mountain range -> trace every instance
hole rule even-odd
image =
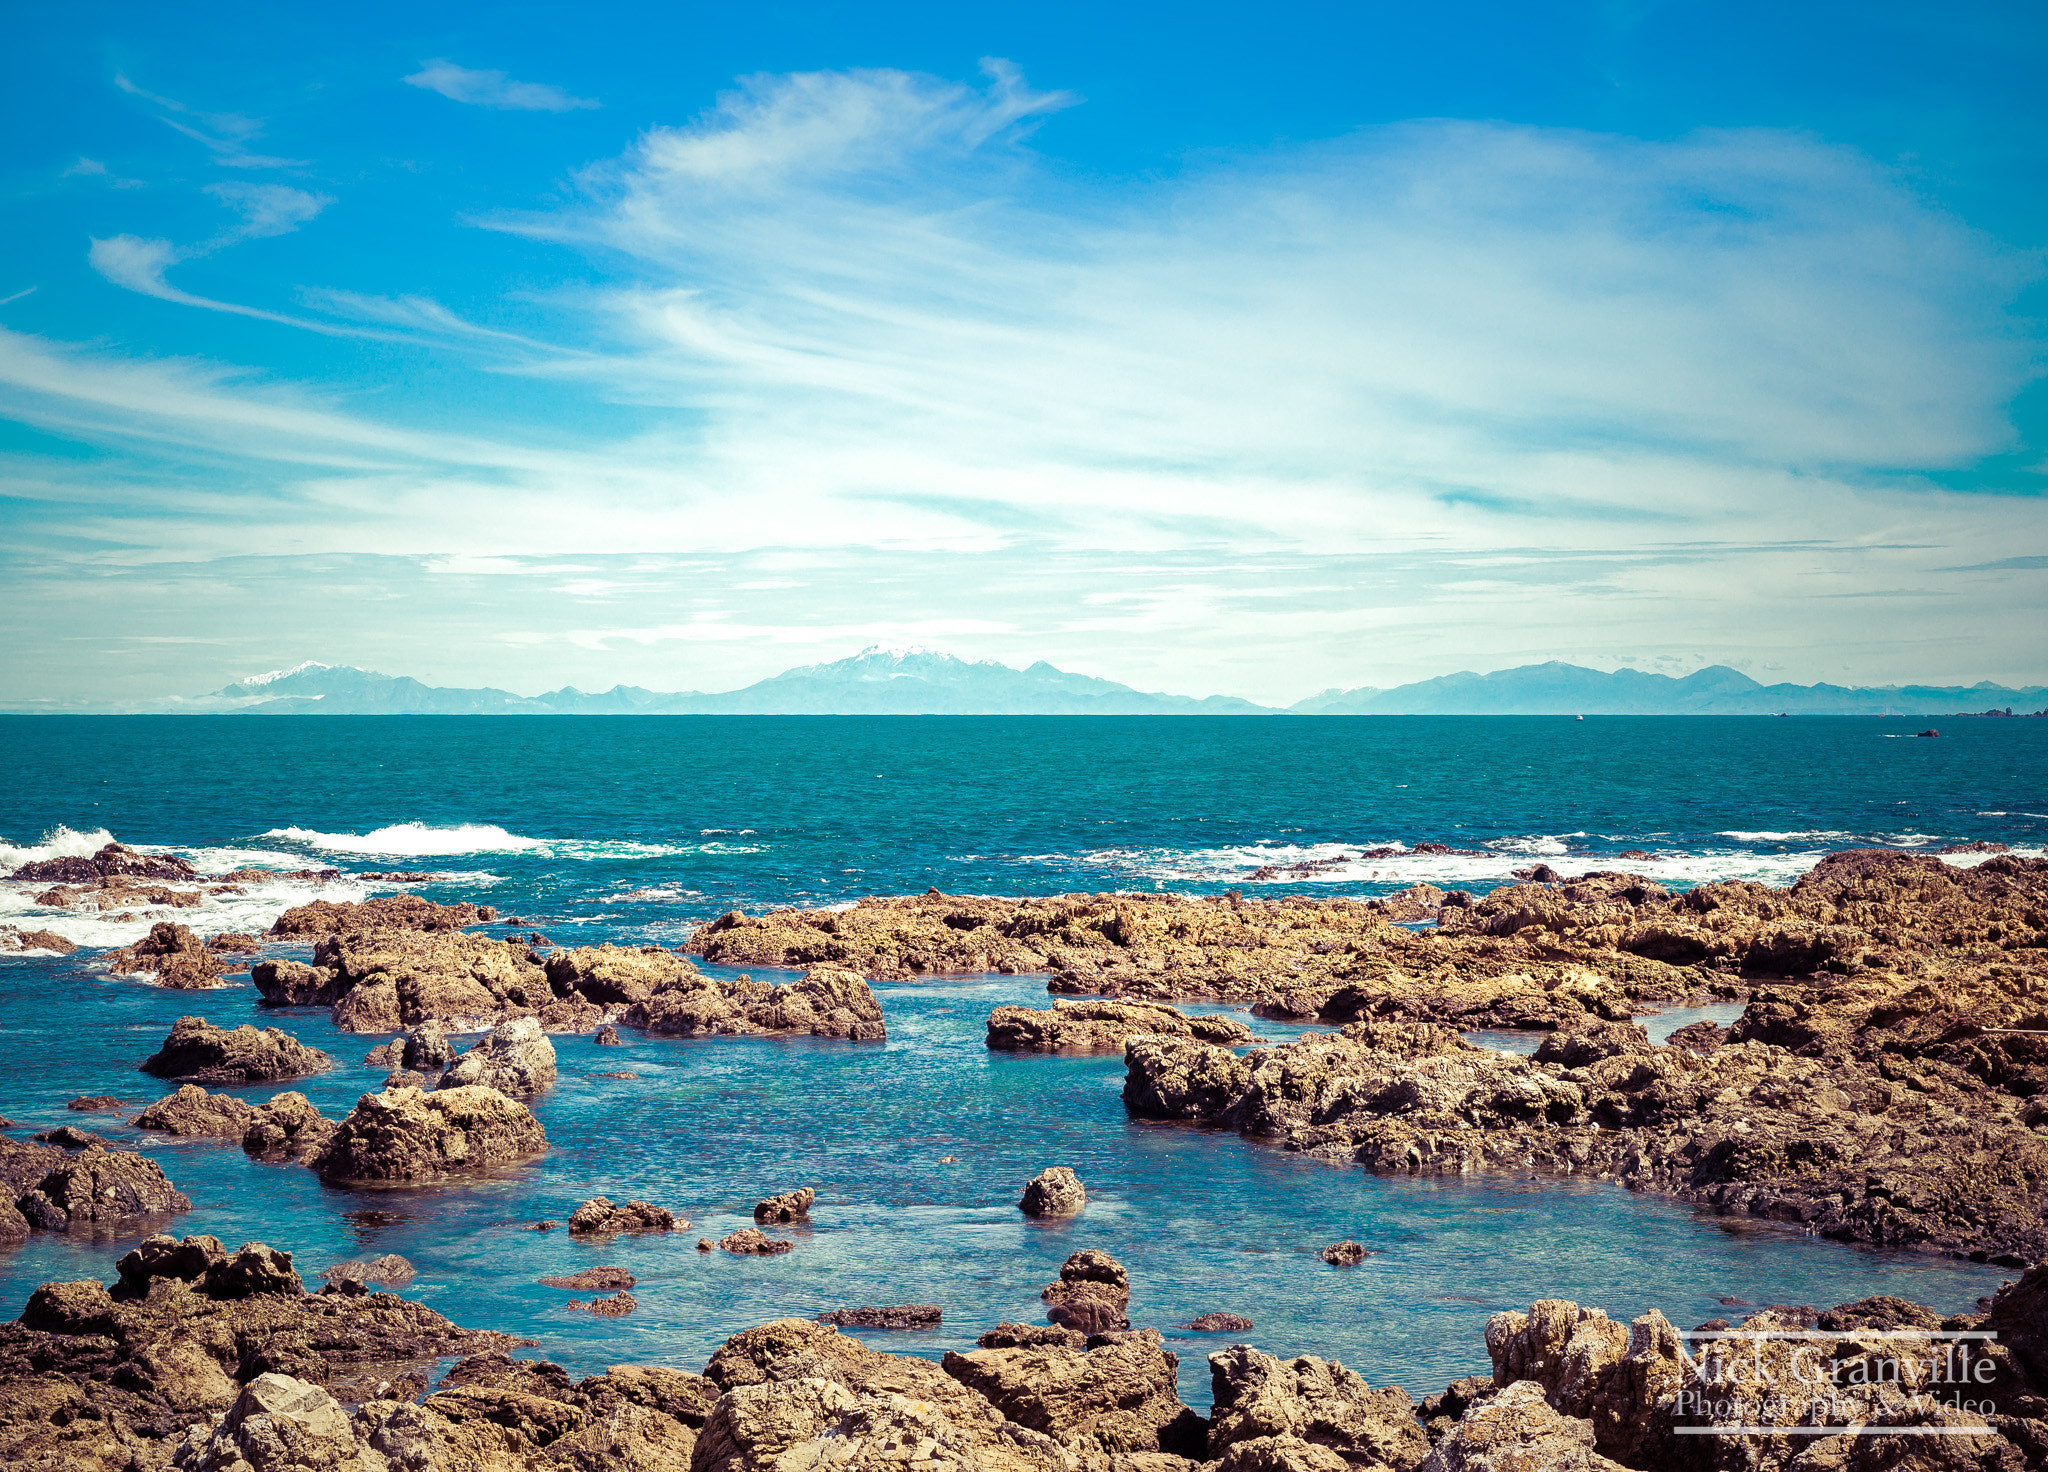
[[[1065,672],[1041,660],[1021,670],[992,661],[965,661],[938,651],[873,647],[840,661],[797,667],[729,693],[659,692],[623,684],[595,694],[568,687],[530,697],[499,689],[439,687],[355,667],[312,662],[240,681],[175,707],[181,711],[268,714],[796,714],[829,715],[995,714],[1071,715],[1666,714],[1728,715],[1841,714],[1920,716],[2032,711],[2048,705],[2048,687],[2009,688],[1985,682],[1965,687],[1762,684],[1727,666],[1711,666],[1681,678],[1626,669],[1605,672],[1555,661],[1483,674],[1462,672],[1391,688],[1330,689],[1281,710],[1225,695],[1202,698],[1143,692],[1117,682]]]

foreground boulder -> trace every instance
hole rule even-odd
[[[255,1108],[243,1100],[230,1095],[210,1093],[196,1084],[181,1085],[175,1093],[148,1106],[129,1123],[138,1128],[183,1136],[242,1137],[256,1116]]]
[[[246,1023],[233,1029],[222,1029],[197,1016],[179,1017],[160,1049],[141,1064],[140,1070],[160,1077],[187,1079],[198,1083],[235,1084],[290,1079],[321,1073],[333,1065],[328,1054],[306,1046],[278,1028],[258,1029]]]
[[[38,1147],[22,1147],[9,1142],[0,1160],[10,1184],[21,1190],[8,1212],[0,1215],[0,1239],[26,1237],[28,1228],[50,1231],[111,1231],[124,1224],[164,1217],[192,1209],[191,1199],[177,1189],[154,1160],[133,1152],[111,1150],[94,1137],[74,1155],[51,1149],[41,1158],[26,1153]]]
[[[1107,1000],[1061,1001],[1045,1011],[1010,1005],[993,1009],[987,1023],[987,1046],[992,1050],[1030,1052],[1073,1052],[1120,1051],[1128,1038],[1140,1035],[1191,1037],[1222,1046],[1237,1046],[1251,1040],[1251,1028],[1236,1019],[1211,1016],[1193,1017],[1165,1004]]]
[[[1330,1454],[1342,1459],[1335,1465],[1381,1466],[1406,1472],[1421,1463],[1430,1451],[1427,1438],[1415,1418],[1415,1403],[1400,1387],[1371,1388],[1362,1377],[1338,1363],[1305,1355],[1285,1362],[1243,1344],[1209,1355],[1214,1406],[1207,1449],[1212,1459],[1234,1451],[1236,1464],[1327,1466]],[[1326,1449],[1320,1458],[1303,1447]]]
[[[1626,1472],[1624,1466],[1594,1451],[1592,1425],[1585,1420],[1562,1415],[1546,1403],[1539,1386],[1524,1381],[1487,1397],[1468,1409],[1438,1447],[1420,1465],[1421,1472],[1513,1472],[1539,1468],[1546,1472]]]
[[[728,980],[706,977],[690,969],[626,1010],[622,1022],[657,1035],[692,1036],[751,1036],[806,1035],[855,1041],[883,1041],[887,1037],[881,1009],[866,981],[851,971],[816,966],[798,982],[776,985],[740,978]]]
[[[557,1077],[556,1052],[536,1017],[521,1017],[499,1024],[471,1049],[457,1058],[442,1076],[437,1087],[443,1089],[483,1085],[515,1097],[534,1097],[554,1086]],[[408,1037],[408,1067],[417,1066],[409,1061],[413,1041]]]
[[[513,1163],[545,1152],[548,1142],[540,1123],[524,1105],[484,1085],[429,1091],[406,1087],[364,1096],[307,1163],[325,1179],[340,1182],[427,1182]]]
[[[283,961],[259,963],[250,974],[268,1006],[327,1005],[338,1028],[357,1033],[394,1033],[433,1024],[449,1032],[484,1031],[513,1018],[534,1016],[546,1032],[589,1031],[613,1015],[573,990],[554,990],[530,949],[518,943],[446,927],[412,928],[359,925],[325,935],[315,946],[313,965]]]
[[[1126,1314],[1130,1296],[1128,1273],[1115,1259],[1098,1250],[1086,1249],[1072,1253],[1062,1266],[1057,1280],[1042,1290],[1041,1297],[1048,1305],[1047,1318],[1054,1324],[1089,1335],[1125,1330],[1130,1327]]]
[[[1159,1451],[1198,1459],[1204,1452],[1205,1430],[1201,1418],[1180,1401],[1176,1390],[1177,1358],[1162,1349],[1157,1331],[1145,1331],[1084,1352],[1056,1346],[977,1350],[965,1355],[949,1352],[942,1361],[945,1373],[986,1399],[1010,1422],[1063,1440],[1088,1441],[1102,1451]]]

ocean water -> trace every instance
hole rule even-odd
[[[1683,1326],[1767,1302],[1833,1303],[1883,1291],[1957,1311],[1999,1284],[1996,1268],[1844,1246],[1592,1182],[1545,1178],[1415,1182],[1308,1162],[1239,1139],[1125,1117],[1120,1058],[990,1055],[982,1024],[994,1005],[1044,1002],[1043,978],[970,976],[878,986],[889,1042],[628,1040],[618,1051],[559,1038],[561,1084],[535,1106],[554,1144],[546,1158],[485,1181],[382,1192],[325,1187],[302,1168],[249,1161],[236,1146],[143,1135],[120,1122],[169,1088],[134,1071],[181,1013],[281,1024],[341,1063],[298,1086],[333,1116],[381,1078],[358,1061],[377,1038],[337,1035],[322,1011],[263,1012],[250,988],[182,995],[106,976],[91,948],[72,957],[0,954],[0,1110],[25,1130],[73,1120],[153,1155],[196,1203],[171,1229],[289,1248],[307,1275],[352,1256],[398,1251],[420,1269],[410,1292],[468,1325],[521,1331],[577,1373],[635,1359],[697,1367],[728,1334],[769,1317],[865,1304],[938,1303],[945,1323],[931,1334],[862,1333],[874,1345],[935,1356],[1002,1320],[1040,1319],[1037,1291],[1076,1247],[1104,1247],[1131,1268],[1134,1321],[1159,1325],[1182,1358],[1182,1394],[1207,1405],[1205,1353],[1226,1341],[1175,1327],[1214,1309],[1252,1317],[1248,1340],[1276,1353],[1326,1355],[1420,1395],[1486,1366],[1481,1330],[1489,1312],[1561,1295],[1628,1317],[1654,1306]],[[1921,724],[1860,719],[523,719],[0,718],[0,865],[119,840],[186,854],[206,868],[337,869],[335,881],[277,879],[174,915],[203,932],[260,929],[288,903],[392,891],[391,870],[431,872],[418,893],[487,902],[562,943],[674,941],[716,913],[922,889],[1011,894],[1114,888],[1368,896],[1420,880],[1484,889],[1539,859],[1564,872],[1624,866],[1679,885],[1728,876],[1784,883],[1832,847],[1876,843],[1918,851],[1983,838],[2037,854],[2048,839],[2048,721],[1948,721],[1940,741],[1911,739]],[[664,1203],[693,1222],[677,1234],[588,1244],[525,1229],[598,1193]],[[0,1259],[0,1312],[51,1278],[102,1277],[130,1243],[40,1235]],[[820,1196],[790,1255],[757,1261],[693,1250],[745,1222],[754,1199],[802,1184]],[[593,1320],[536,1279],[599,1264],[623,1265],[641,1279],[631,1317]],[[22,887],[0,887],[0,922],[53,929],[94,949],[135,939],[149,924],[38,908]],[[1014,1208],[1023,1181],[1047,1164],[1071,1164],[1090,1186],[1090,1209],[1071,1223],[1030,1224]],[[1375,1251],[1360,1268],[1332,1269],[1313,1254],[1346,1237]],[[83,1093],[123,1096],[122,1113],[76,1116],[63,1103]]]

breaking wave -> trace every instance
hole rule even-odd
[[[482,853],[531,851],[548,848],[546,841],[513,834],[500,826],[467,824],[436,828],[416,821],[382,827],[365,834],[324,832],[300,827],[268,829],[261,837],[283,839],[328,852],[393,857],[432,857]]]
[[[85,833],[62,825],[47,830],[38,844],[16,846],[0,838],[0,869],[12,870],[28,864],[63,857],[89,857],[107,844],[115,841],[113,835],[103,827]]]

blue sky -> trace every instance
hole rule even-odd
[[[272,7],[71,6],[17,17],[0,97],[13,143],[0,166],[0,705],[45,708],[144,703],[312,657],[461,683],[718,689],[883,640],[1077,669],[1150,687],[1268,699],[1553,657],[1679,671],[1726,661],[1768,680],[2046,680],[2048,393],[2040,383],[2048,197],[2044,13],[2036,5],[448,6],[415,3],[292,16]]]

